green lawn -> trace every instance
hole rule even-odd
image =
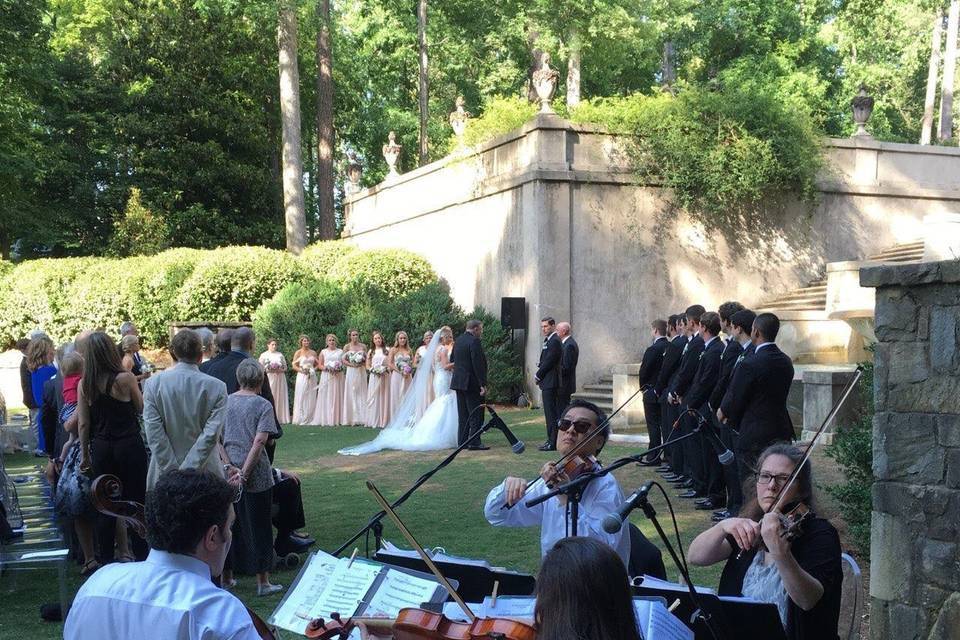
[[[487,492],[507,474],[533,478],[543,463],[555,457],[535,450],[543,438],[543,414],[525,409],[501,412],[518,437],[529,443],[526,454],[514,456],[498,432],[488,434],[485,441],[494,447],[488,452],[466,452],[419,490],[398,512],[424,547],[442,546],[451,554],[487,559],[494,564],[535,573],[539,562],[539,529],[505,529],[488,526],[481,512]],[[390,500],[396,497],[418,477],[444,457],[446,452],[420,453],[389,452],[362,457],[338,456],[337,449],[369,440],[375,432],[361,428],[289,427],[278,444],[276,464],[301,475],[308,531],[317,539],[319,549],[332,551],[361,527],[378,508],[363,482],[370,478]],[[0,580],[3,602],[0,612],[0,638],[60,638],[63,625],[40,622],[39,604],[56,600],[56,573],[49,570],[4,575]],[[694,511],[690,502],[676,499],[677,519],[685,546],[709,524],[705,513]],[[281,597],[255,598],[253,577],[241,577],[236,594],[266,619]],[[631,466],[616,472],[625,494],[657,475],[645,467]],[[720,573],[718,567],[707,570],[693,568],[693,578],[697,583],[715,587]],[[668,509],[659,493],[652,492],[652,501],[666,531],[672,532]],[[603,457],[607,461],[639,451],[634,447],[609,445]],[[390,521],[385,522],[385,537],[400,546],[408,546]],[[635,513],[632,520],[660,547],[652,526]],[[277,572],[272,580],[288,586],[297,571]],[[34,460],[23,454],[6,457],[9,466],[19,466]],[[70,567],[71,594],[81,583],[76,568]],[[676,579],[678,573],[664,550],[669,577]]]

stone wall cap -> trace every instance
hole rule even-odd
[[[827,385],[846,384],[852,377],[856,369],[856,365],[839,365],[835,367],[820,369],[812,369],[804,370],[802,374],[802,380],[804,384],[818,384]]]
[[[936,262],[926,262],[902,265],[881,265],[862,268],[860,272],[860,284],[864,287],[901,286],[960,282],[960,260],[947,260]]]
[[[863,260],[861,261],[846,261],[830,262],[826,264],[826,272],[854,271],[864,267],[888,264],[882,261],[870,260]]]
[[[626,363],[624,364],[617,364],[612,366],[611,371],[613,375],[627,375],[638,376],[639,374],[640,363]]]
[[[884,142],[879,141],[874,138],[861,137],[841,138],[828,138],[823,139],[824,146],[837,148],[858,149],[874,149],[886,152],[894,152],[927,155],[960,156],[960,148],[934,145],[923,145],[908,143]]]

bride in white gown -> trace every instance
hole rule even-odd
[[[410,388],[385,429],[372,441],[359,445],[342,449],[338,453],[346,455],[362,455],[388,449],[412,451],[424,451],[453,448],[457,447],[458,431],[458,412],[456,394],[450,388],[452,368],[449,358],[453,343],[453,335],[450,327],[445,326],[436,332],[421,360],[421,365],[417,370]],[[433,371],[432,382],[435,399],[418,420],[417,408],[431,381],[430,371]],[[432,367],[424,363],[432,363]]]

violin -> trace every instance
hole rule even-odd
[[[546,485],[552,489],[559,482],[568,482],[585,473],[592,472],[599,464],[598,459],[594,456],[569,455],[561,459],[556,467],[556,471],[553,479],[546,481]]]
[[[92,482],[90,492],[93,505],[99,512],[114,517],[136,533],[141,539],[146,539],[146,529],[144,511],[144,505],[136,502],[121,499],[122,493],[122,483],[116,476],[106,474],[96,477]],[[244,606],[261,640],[276,640],[275,634],[265,621],[245,605]]]
[[[486,640],[490,638],[498,638],[504,640],[536,640],[536,630],[533,626],[516,620],[501,618],[475,618],[470,622],[454,621],[442,614],[415,608],[405,608],[400,610],[395,620],[361,618],[344,620],[337,614],[331,614],[331,620],[312,620],[305,633],[306,637],[327,640],[347,640],[353,628],[361,624],[380,633],[387,632],[396,640]]]

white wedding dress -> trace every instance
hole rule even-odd
[[[451,371],[443,369],[440,364],[442,347],[438,345],[440,334],[438,329],[420,362],[431,362],[433,367],[419,366],[410,388],[387,427],[372,441],[359,445],[342,449],[338,453],[345,455],[363,455],[387,449],[410,451],[427,451],[453,448],[457,446],[459,421],[456,394],[450,389]],[[430,371],[433,371],[432,383],[435,399],[418,420],[417,409],[431,381]]]

